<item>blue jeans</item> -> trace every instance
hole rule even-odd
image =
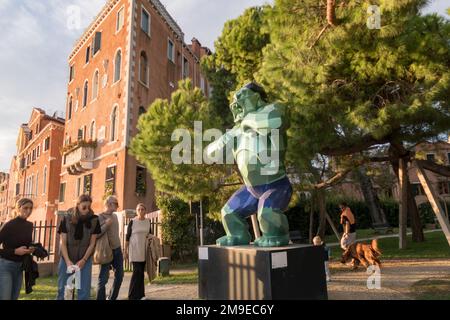
[[[22,266],[22,262],[16,262],[0,258],[0,300],[18,300],[23,280]]]
[[[91,285],[92,273],[92,258],[89,258],[85,265],[81,270],[80,288],[77,292],[77,296],[78,300],[89,300],[90,298]],[[65,261],[61,256],[58,268],[58,287],[57,300],[64,300],[65,285],[67,285],[67,281],[70,276],[67,272],[67,266]]]
[[[114,280],[112,289],[109,294],[108,297],[109,300],[116,300],[118,296],[119,292],[123,279],[124,274],[123,263],[123,256],[121,247],[113,250],[113,259],[111,263],[101,265],[101,268],[98,280],[97,296],[97,300],[106,300],[106,289],[105,287],[108,281],[109,277],[109,273],[112,265],[114,272]]]

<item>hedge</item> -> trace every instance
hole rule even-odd
[[[338,206],[340,202],[344,201],[348,204],[355,216],[358,229],[367,229],[372,228],[372,220],[369,212],[369,208],[365,202],[353,199],[336,198],[328,199],[326,205],[327,211],[333,221],[342,233],[342,229],[339,223],[340,217],[340,210]],[[289,222],[291,230],[299,230],[303,238],[307,240],[309,233],[310,201],[302,199],[295,206],[291,208],[286,212]],[[393,227],[398,227],[399,215],[399,203],[393,199],[381,200],[381,205],[385,213],[388,223]],[[421,219],[423,224],[432,223],[436,223],[435,215],[429,202],[421,204],[418,208]],[[314,211],[314,230],[318,229],[318,220],[319,214],[317,208]],[[332,234],[332,228],[327,224],[326,234]],[[450,208],[450,202],[446,205]],[[410,225],[408,217],[408,226]]]

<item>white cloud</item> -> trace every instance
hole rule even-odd
[[[6,10],[4,9],[6,9],[11,5],[13,1],[11,0],[0,0],[0,13],[4,13],[2,12]]]
[[[433,0],[435,1],[430,1],[430,3],[424,8],[423,13],[425,14],[434,13],[438,13],[443,16],[447,18],[449,18],[450,16],[446,13],[447,8],[450,8],[450,4],[448,0]]]
[[[246,8],[259,5],[269,4],[273,4],[274,0],[236,0],[232,1],[226,0],[216,0],[212,1],[208,0],[161,0],[161,1],[183,30],[185,33],[185,40],[188,44],[194,36],[205,46],[214,49],[214,42],[221,33],[224,23],[228,20],[238,17]]]
[[[74,1],[58,0],[37,1],[33,0],[0,0],[0,11],[2,18],[0,22],[0,30],[2,30],[2,41],[0,41],[0,86],[2,94],[0,98],[0,171],[9,170],[10,161],[16,150],[15,142],[20,124],[28,121],[32,107],[40,107],[49,111],[64,110],[65,103],[67,76],[67,59],[74,43],[103,5],[106,0],[78,0]],[[81,12],[81,28],[77,30],[70,30],[66,28],[67,22],[66,8],[70,5],[79,5]]]

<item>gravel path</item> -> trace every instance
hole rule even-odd
[[[437,260],[390,260],[384,262],[381,271],[381,289],[367,289],[367,275],[364,268],[360,267],[357,271],[349,271],[347,266],[344,266],[338,262],[331,263],[332,281],[328,284],[329,299],[334,300],[399,300],[414,299],[413,293],[410,288],[414,283],[420,280],[445,277],[450,278],[450,259],[441,259]]]
[[[381,270],[381,289],[367,289],[367,275],[364,268],[360,267],[357,271],[351,271],[348,266],[344,266],[338,262],[331,262],[330,267],[332,275],[332,280],[328,285],[329,300],[403,300],[414,299],[409,286],[420,280],[434,278],[450,277],[450,259],[440,259],[438,260],[393,260],[385,261]],[[198,298],[198,284],[189,284],[187,285],[149,285],[146,290],[147,297],[152,300],[158,300],[165,299],[169,300],[194,299]]]
[[[367,280],[368,276],[364,268],[360,267],[355,271],[350,270],[349,266],[342,265],[340,262],[334,261],[330,263],[330,268],[332,277],[332,281],[328,283],[328,294],[330,300],[403,300],[414,299],[413,293],[410,288],[414,283],[420,280],[435,278],[445,278],[450,279],[450,259],[442,259],[422,260],[392,260],[384,261],[381,271],[381,289],[367,289]],[[198,284],[160,285],[151,284],[146,287],[146,298],[152,300],[187,300],[198,299]],[[127,299],[128,286],[131,274],[126,272],[124,281],[121,289],[119,299]],[[194,272],[195,269],[179,270],[175,273]]]

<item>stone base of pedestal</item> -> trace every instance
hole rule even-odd
[[[199,247],[199,298],[210,300],[280,300],[284,299],[293,300],[319,300],[327,299],[327,287],[324,266],[323,248],[310,245],[290,245],[285,247],[263,248],[252,246],[227,247],[209,246]]]

